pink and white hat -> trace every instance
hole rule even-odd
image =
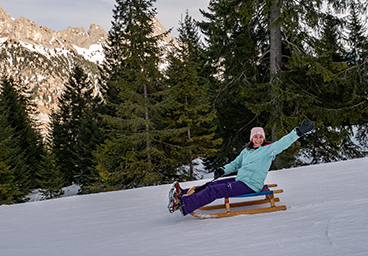
[[[253,137],[253,136],[258,135],[262,135],[265,140],[265,135],[264,131],[262,127],[255,127],[251,129],[250,140],[251,141]]]

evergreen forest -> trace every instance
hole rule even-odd
[[[31,190],[38,189],[47,200],[63,195],[62,188],[74,184],[79,185],[81,194],[127,189],[199,179],[198,164],[200,160],[208,173],[232,161],[249,141],[250,129],[256,126],[264,127],[267,141],[276,141],[290,132],[304,120],[316,122],[316,129],[293,144],[288,150],[277,156],[271,170],[343,160],[367,156],[368,143],[368,40],[367,25],[362,17],[366,15],[368,4],[360,0],[323,0],[307,1],[285,0],[210,0],[208,10],[201,10],[203,21],[195,21],[187,11],[184,19],[178,22],[178,39],[168,47],[160,43],[167,32],[159,35],[154,34],[152,18],[156,16],[155,0],[116,0],[112,14],[111,27],[104,50],[105,60],[100,66],[100,77],[97,87],[81,65],[75,65],[59,101],[59,108],[51,113],[48,134],[41,136],[40,125],[34,118],[36,111],[29,90],[4,74],[0,81],[0,205],[26,202]]]

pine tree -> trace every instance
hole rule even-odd
[[[170,157],[166,153],[163,141],[169,131],[157,130],[159,117],[167,108],[164,94],[165,88],[162,75],[158,68],[161,60],[162,53],[158,43],[164,34],[158,36],[153,34],[153,21],[156,11],[153,7],[154,0],[143,0],[139,1],[127,0],[117,0],[115,5],[113,27],[109,39],[118,49],[114,48],[106,49],[111,52],[106,55],[111,56],[116,52],[122,53],[118,63],[114,63],[112,59],[110,65],[116,67],[117,72],[113,71],[107,86],[117,92],[115,99],[105,95],[107,103],[115,113],[104,117],[110,129],[109,138],[99,151],[98,158],[98,166],[103,182],[102,186],[107,190],[113,189],[130,188],[135,186],[150,185],[170,180],[169,174],[171,163]],[[115,73],[117,78],[112,78]]]
[[[14,182],[15,178],[10,169],[3,161],[0,161],[0,205],[5,204],[10,204],[15,202],[15,198],[16,198],[18,194],[18,189],[14,186]]]
[[[81,67],[75,66],[71,76],[63,94],[60,99],[59,110],[51,114],[51,129],[53,141],[53,147],[52,151],[55,155],[58,163],[65,178],[65,185],[69,185],[74,182],[82,186],[87,182],[91,173],[94,169],[93,157],[93,151],[96,150],[98,144],[102,142],[104,138],[103,134],[100,132],[98,124],[100,120],[97,109],[102,102],[99,96],[94,91],[94,85],[88,78]]]
[[[210,72],[209,76],[212,80],[210,85],[209,92],[217,113],[219,121],[217,137],[224,140],[220,151],[213,159],[209,158],[206,165],[220,166],[231,159],[235,158],[249,140],[250,129],[254,126],[263,126],[265,122],[263,116],[252,113],[247,104],[249,89],[259,83],[267,82],[269,63],[269,35],[267,29],[267,20],[263,19],[262,12],[259,7],[251,1],[236,0],[238,1],[210,1],[209,12],[201,11],[206,19],[199,24],[202,32],[206,37],[208,64],[207,68]]]
[[[279,83],[274,83],[272,89],[277,92],[277,97],[266,98],[263,102],[272,102],[272,104],[254,104],[259,112],[265,110],[271,113],[271,124],[277,124],[277,136],[281,136],[297,125],[306,117],[316,122],[316,132],[311,134],[306,141],[304,138],[297,142],[292,149],[281,155],[280,161],[276,163],[278,168],[295,164],[304,164],[296,160],[297,152],[303,155],[302,159],[308,158],[309,163],[327,162],[361,156],[355,145],[350,141],[351,127],[358,117],[361,110],[362,98],[356,97],[349,81],[346,77],[349,71],[345,58],[346,53],[342,43],[341,32],[343,28],[343,22],[333,15],[326,13],[320,21],[319,37],[310,41],[308,48],[302,44],[298,46],[299,51],[289,51],[289,57],[284,68],[278,75]]]
[[[300,46],[300,51],[292,53],[280,77],[279,89],[280,93],[275,102],[282,107],[277,118],[281,123],[298,125],[294,121],[301,122],[300,115],[316,121],[317,130],[306,140],[299,140],[303,150],[298,152],[303,154],[303,159],[308,156],[310,163],[328,162],[362,156],[358,149],[350,139],[352,135],[352,126],[360,118],[365,99],[357,94],[357,87],[353,85],[356,81],[351,77],[353,69],[349,67],[346,57],[346,50],[343,46],[342,32],[344,28],[344,22],[331,13],[323,14],[320,24],[319,38],[315,38],[309,45],[310,49]],[[291,154],[286,162],[295,163],[295,158]],[[299,147],[295,147],[295,153]],[[273,108],[273,104],[268,107]]]
[[[31,116],[34,115],[34,107],[25,89],[15,83],[12,79],[3,77],[1,82],[0,101],[0,113],[2,113],[3,125],[12,131],[11,137],[13,143],[12,147],[14,155],[12,155],[8,164],[9,168],[13,171],[16,183],[20,192],[16,200],[18,202],[26,201],[26,195],[28,195],[30,189],[38,187],[36,173],[41,158],[43,145],[40,133],[36,125]]]
[[[98,172],[96,168],[97,163],[96,156],[98,146],[103,143],[106,137],[103,131],[102,126],[102,118],[98,115],[101,113],[103,106],[101,105],[102,101],[100,97],[95,96],[94,98],[88,97],[89,93],[85,94],[86,104],[87,108],[84,109],[83,118],[80,124],[78,138],[78,146],[75,152],[79,160],[77,163],[80,171],[77,177],[77,183],[81,185],[80,193],[88,193],[93,191],[91,189],[99,178]]]
[[[221,143],[221,139],[214,139],[217,121],[215,110],[212,108],[210,100],[208,96],[208,79],[201,77],[201,71],[205,64],[201,58],[203,51],[199,38],[196,24],[187,12],[185,17],[184,22],[180,22],[179,35],[179,45],[175,47],[170,57],[169,66],[167,71],[168,83],[172,91],[171,94],[174,100],[173,109],[169,117],[170,121],[175,123],[172,128],[177,129],[179,134],[173,137],[170,141],[179,147],[178,153],[178,160],[181,159],[181,165],[189,166],[188,178],[192,180],[195,178],[194,159],[201,157],[213,155],[217,151],[216,147]]]
[[[124,43],[122,34],[124,30],[123,23],[120,18],[121,12],[124,12],[125,9],[119,8],[120,2],[118,0],[116,5],[114,10],[113,8],[113,21],[111,22],[112,26],[108,33],[108,37],[106,43],[103,47],[104,53],[104,59],[100,69],[101,78],[99,82],[103,93],[104,100],[112,103],[105,105],[104,114],[108,113],[107,114],[111,116],[115,115],[115,110],[112,104],[118,104],[119,102],[119,96],[120,90],[114,84],[118,79],[121,65],[124,65],[123,56],[124,56],[123,51],[121,44]]]
[[[50,199],[59,197],[65,193],[62,189],[64,185],[64,178],[62,174],[60,166],[58,165],[56,155],[52,151],[52,142],[50,137],[48,137],[45,147],[45,152],[42,158],[37,174],[39,178],[38,182],[40,187],[39,191],[46,199]]]
[[[12,138],[14,134],[12,129],[7,125],[7,119],[3,117],[5,117],[4,113],[0,113],[0,131],[1,129],[0,138],[0,204],[10,204],[15,202],[19,195],[19,191],[15,181],[15,176],[13,171],[10,166],[12,162],[18,160],[15,156],[19,153],[18,149],[14,147],[16,141]]]
[[[355,1],[350,1],[349,8],[350,14],[347,21],[347,27],[349,30],[348,41],[349,45],[349,49],[347,58],[347,62],[350,68],[352,68],[352,78],[348,80],[353,81],[353,87],[355,90],[355,94],[358,95],[364,99],[367,99],[368,69],[368,44],[366,24],[361,19],[359,14],[364,14],[367,9],[363,4]],[[367,150],[368,148],[368,118],[366,108],[361,113],[361,119],[357,123],[357,131],[356,138],[361,146],[365,149],[365,154],[368,154]]]
[[[65,87],[64,92],[59,100],[59,110],[52,113],[50,118],[51,122],[51,127],[53,142],[53,153],[57,156],[58,165],[60,166],[65,178],[65,185],[70,185],[77,180],[75,177],[78,171],[78,167],[74,165],[77,160],[75,153],[77,141],[77,137],[78,129],[82,115],[82,108],[84,107],[79,96],[83,87],[78,85],[84,82],[85,77],[81,78],[81,74],[79,73],[77,78],[74,78],[75,72],[69,79],[68,83]]]
[[[32,94],[29,88],[27,88],[27,85],[22,85],[14,83],[18,91],[19,99],[21,105],[25,111],[25,116],[21,118],[20,122],[15,119],[16,126],[17,128],[22,127],[22,125],[18,125],[24,120],[24,126],[23,130],[20,134],[21,149],[25,151],[24,155],[28,158],[27,163],[29,167],[30,171],[30,177],[31,187],[34,188],[38,187],[37,178],[37,172],[39,164],[41,161],[44,147],[43,143],[43,139],[40,128],[41,124],[36,117],[38,113],[36,104],[32,99]]]
[[[355,83],[355,79],[345,79],[348,77],[352,77],[353,73],[349,66],[346,57],[346,49],[344,49],[341,36],[344,24],[341,20],[334,16],[327,14],[324,19],[324,27],[320,44],[316,46],[319,63],[327,63],[321,73],[318,67],[310,70],[310,75],[319,76],[323,79],[319,86],[320,90],[316,97],[323,99],[323,105],[316,104],[317,110],[317,115],[323,118],[323,123],[319,124],[318,135],[317,139],[315,135],[309,142],[320,146],[317,148],[328,148],[328,150],[307,150],[313,152],[313,163],[336,161],[336,160],[353,158],[362,156],[356,146],[350,139],[353,133],[352,126],[359,120],[365,99],[357,95]]]
[[[355,1],[351,0],[349,6],[349,15],[346,22],[347,22],[348,36],[347,40],[349,49],[347,59],[348,57],[348,62],[349,66],[360,64],[364,63],[364,61],[368,54],[368,40],[366,34],[368,29],[364,25],[360,17],[360,14],[364,14],[364,10],[366,10],[362,5]]]

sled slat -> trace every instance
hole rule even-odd
[[[230,203],[230,208],[242,207],[246,206],[262,204],[269,203],[266,199],[262,199],[260,200],[246,201],[244,202]],[[211,210],[224,209],[226,205],[222,204],[218,204],[220,205],[204,206],[198,209],[201,210]],[[273,199],[275,202],[279,202],[281,200],[277,197]]]
[[[260,213],[278,211],[282,210],[286,210],[286,206],[285,205],[281,205],[283,206],[270,207],[254,209],[246,210],[235,211],[218,213],[201,213],[195,212],[189,213],[193,216],[200,218],[217,218],[235,216],[237,215],[252,214]]]

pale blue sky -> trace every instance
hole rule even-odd
[[[92,23],[102,26],[107,31],[111,28],[112,10],[116,1],[114,0],[24,0],[0,0],[0,6],[11,16],[15,18],[21,16],[27,18],[40,26],[45,26],[57,31],[66,29],[68,26],[77,27],[84,27],[87,31]],[[158,11],[157,17],[166,29],[173,28],[172,35],[177,36],[178,23],[181,18],[181,14],[185,15],[187,8],[192,17],[197,20],[202,20],[203,18],[198,9],[207,10],[210,0],[157,0],[154,4]]]

